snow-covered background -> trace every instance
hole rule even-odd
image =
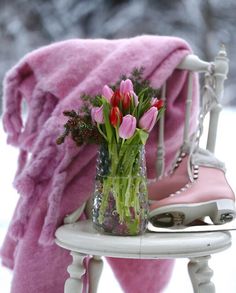
[[[236,8],[236,0],[230,0],[225,1],[219,0],[148,0],[56,0],[37,0],[33,1],[25,0],[0,0],[0,80],[2,80],[4,73],[20,59],[26,53],[40,46],[68,38],[95,38],[99,37],[112,38],[130,37],[139,34],[172,35],[181,37],[188,41],[196,54],[206,60],[211,60],[216,54],[221,42],[225,43],[230,59],[236,60],[236,43],[235,32],[236,20],[235,16]],[[236,62],[231,62],[231,78],[228,85],[228,90],[235,92]],[[236,105],[236,96],[227,95],[234,100],[224,102]]]

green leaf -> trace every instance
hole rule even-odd
[[[141,141],[144,146],[146,142],[149,136],[149,135],[150,134],[145,131],[141,129],[137,129],[137,131],[139,135]]]
[[[140,90],[142,91],[137,94],[140,96],[144,96],[144,94],[150,89],[147,87],[145,88],[142,90]]]
[[[109,143],[111,143],[113,134],[112,126],[111,126],[109,118],[110,106],[106,100],[105,99],[101,100],[103,101],[103,108],[104,120],[106,132],[107,139]]]

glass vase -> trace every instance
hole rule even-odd
[[[121,145],[115,144],[111,145],[107,144],[102,144],[98,154],[96,175],[95,182],[95,189],[93,201],[93,211],[92,211],[94,227],[101,232],[117,235],[138,235],[144,233],[147,227],[148,211],[148,205],[147,182],[146,171],[145,152],[144,145]]]

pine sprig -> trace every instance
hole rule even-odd
[[[71,111],[64,111],[63,114],[69,118],[65,125],[64,126],[65,129],[62,135],[58,137],[56,143],[58,144],[62,144],[67,136],[70,135],[76,144],[78,146],[80,146],[84,143],[92,144],[91,143],[99,144],[101,143],[103,139],[98,131],[97,127],[92,123],[90,115],[85,115],[81,116],[78,112],[77,114],[74,110]]]

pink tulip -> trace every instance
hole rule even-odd
[[[112,97],[114,93],[113,90],[108,86],[106,85],[103,87],[102,94],[109,103],[110,103],[111,97]]]
[[[157,118],[158,112],[157,108],[153,106],[146,112],[143,115],[140,119],[139,122],[139,127],[144,130],[148,132],[150,132],[154,126],[156,122]]]
[[[91,114],[92,120],[98,123],[99,124],[103,124],[104,122],[103,107],[103,106],[99,107],[93,107],[91,110]]]
[[[133,95],[134,105],[137,106],[139,102],[138,101],[138,97],[135,93],[133,88],[133,84],[131,80],[129,79],[125,79],[127,80],[122,80],[120,84],[120,91],[121,95],[123,95],[125,97],[129,96],[132,97]]]
[[[125,116],[124,116],[121,124],[119,128],[119,136],[124,139],[127,139],[133,136],[136,129],[136,118],[133,116],[129,114]]]
[[[133,93],[133,85],[131,80],[130,79],[126,79],[125,81],[123,80],[121,81],[120,86],[120,93],[124,95],[128,93]]]

